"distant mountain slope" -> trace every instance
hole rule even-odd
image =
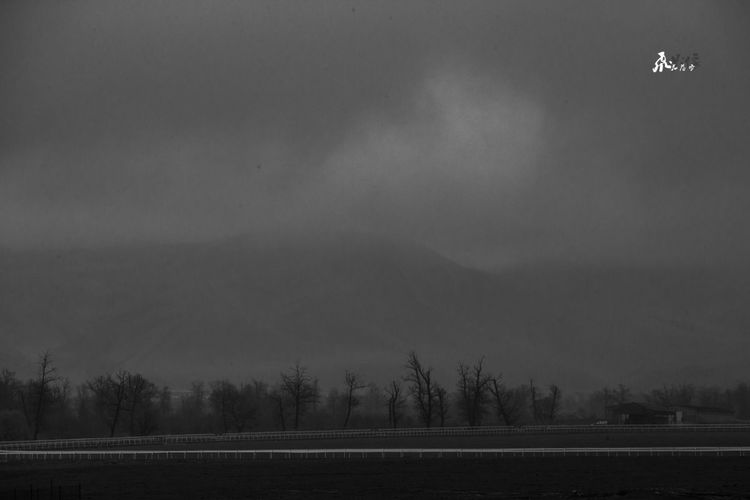
[[[48,347],[56,357],[61,373],[77,379],[120,368],[140,371],[170,385],[185,386],[195,378],[273,378],[298,359],[326,384],[338,383],[345,369],[355,369],[379,383],[402,374],[405,355],[412,348],[437,369],[444,383],[452,389],[456,362],[486,356],[488,366],[519,383],[532,376],[543,384],[554,382],[571,388],[588,389],[605,383],[656,384],[666,381],[723,382],[747,377],[745,356],[750,349],[750,279],[747,275],[681,270],[568,269],[557,267],[492,274],[464,268],[422,247],[360,235],[345,234],[300,240],[242,237],[209,243],[57,252],[0,253],[0,364],[27,374],[37,353]]]

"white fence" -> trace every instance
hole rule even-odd
[[[597,456],[601,457],[646,456],[750,456],[750,447],[638,447],[616,448],[548,448],[440,449],[398,448],[378,449],[297,449],[275,450],[211,450],[155,451],[134,450],[104,451],[100,450],[80,451],[63,450],[55,451],[0,451],[0,462],[31,461],[72,461],[105,460],[149,462],[167,460],[243,460],[296,459],[342,459],[355,460],[359,459],[472,458]]]
[[[604,433],[634,433],[711,432],[750,432],[750,424],[716,424],[714,425],[615,425],[527,426],[516,427],[502,426],[428,428],[368,429],[347,429],[341,430],[307,431],[252,432],[242,433],[165,435],[151,436],[104,438],[94,438],[0,442],[0,450],[68,450],[161,445],[184,443],[194,443],[248,441],[325,440],[361,438],[440,437],[495,436],[525,434],[581,434]]]

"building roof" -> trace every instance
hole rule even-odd
[[[734,414],[734,410],[727,408],[713,407],[707,406],[685,405],[675,405],[671,408],[680,409],[688,409],[696,411],[700,413],[713,413],[730,414]]]
[[[647,403],[635,402],[627,402],[620,404],[607,406],[608,409],[616,413],[634,415],[652,415],[656,414],[671,415],[675,413],[674,410],[664,407]]]

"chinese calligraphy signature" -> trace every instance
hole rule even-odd
[[[669,57],[668,58],[665,51],[658,52],[658,57],[652,70],[653,73],[667,71],[678,71],[683,72],[688,71],[693,72],[700,64],[698,53],[695,52],[688,56],[683,57],[679,54]]]

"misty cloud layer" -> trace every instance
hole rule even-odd
[[[416,240],[468,264],[487,266],[540,260],[615,261],[634,263],[744,263],[750,247],[748,146],[750,69],[743,49],[749,46],[750,9],[735,2],[585,2],[363,3],[89,2],[34,4],[5,2],[0,16],[0,246],[19,248],[206,239],[239,233],[362,230]],[[652,74],[657,51],[700,55],[701,66],[691,73]]]

